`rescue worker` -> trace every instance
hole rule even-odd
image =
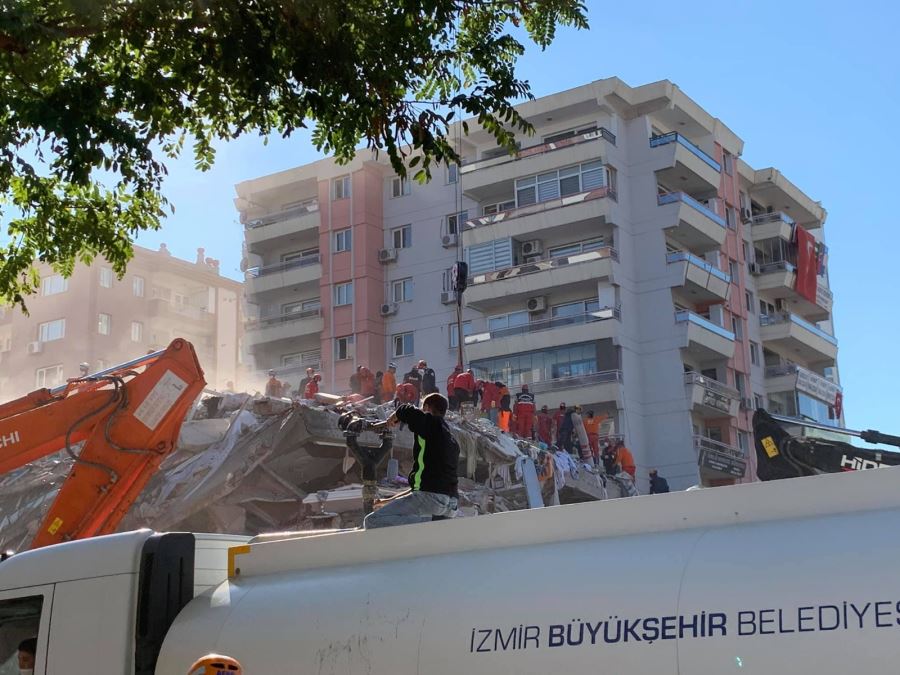
[[[409,382],[404,382],[396,387],[395,406],[414,403],[418,401],[418,394],[414,385]]]
[[[359,393],[364,398],[369,398],[374,396],[375,392],[375,376],[368,367],[362,366],[359,371]]]
[[[636,468],[633,456],[629,449],[625,445],[624,440],[620,440],[616,442],[615,451],[615,460],[622,470],[630,475],[633,480],[636,476]]]
[[[599,465],[600,461],[599,434],[600,425],[607,416],[600,417],[596,417],[593,410],[589,410],[584,418],[583,423],[586,431],[591,452],[595,465]]]
[[[361,366],[357,366],[355,372],[350,376],[349,380],[349,384],[352,394],[360,394],[360,373],[363,366],[359,365]]]
[[[498,390],[498,406],[501,411],[511,411],[510,405],[511,401],[511,395],[509,390],[506,385],[501,382],[497,382]]]
[[[650,486],[650,494],[657,494],[668,493],[670,490],[667,480],[659,476],[656,468],[650,470],[649,474]]]
[[[508,410],[500,409],[498,415],[498,427],[501,431],[505,433],[509,433],[510,431],[512,413]]]
[[[455,395],[455,379],[462,371],[462,369],[458,364],[448,377],[446,383],[446,388],[449,405],[449,409],[454,411],[458,409],[459,403]]]
[[[301,380],[298,386],[297,392],[301,397],[305,398],[304,393],[306,389],[307,384],[311,381],[315,374],[313,367],[308,367],[305,372],[305,376]]]
[[[549,413],[548,406],[544,405],[541,409],[536,418],[537,440],[544,443],[549,447],[553,444],[553,418]]]
[[[579,445],[579,456],[582,462],[586,463],[592,461],[592,457],[589,445],[588,435],[584,426],[581,414],[582,409],[580,405],[576,405],[572,414],[571,419],[574,433]]]
[[[268,371],[269,378],[266,384],[265,391],[265,395],[268,397],[281,397],[283,389],[283,385],[281,381],[276,378],[276,371],[273,369]]]
[[[457,400],[460,407],[471,400],[474,392],[475,384],[475,380],[471,370],[467,370],[458,374],[454,381],[454,395]]]
[[[20,642],[17,648],[17,654],[18,666],[20,675],[33,675],[36,661],[37,641],[37,637],[31,637]]]
[[[573,449],[573,438],[574,426],[572,418],[574,410],[566,408],[558,428],[558,445],[568,453],[571,453]]]
[[[363,524],[366,529],[430,521],[433,516],[450,517],[458,507],[457,476],[460,449],[445,420],[448,404],[447,399],[437,392],[425,396],[421,409],[409,404],[400,405],[383,424],[391,426],[401,423],[407,424],[414,435],[414,453],[412,470],[409,475],[410,491],[392,500],[378,510],[366,516]]]
[[[530,392],[527,384],[523,384],[520,392],[516,394],[516,400],[513,411],[513,418],[516,423],[516,433],[520,438],[529,439],[533,439],[533,432],[535,405],[534,397]]]
[[[384,373],[382,380],[382,401],[388,401],[394,399],[397,387],[396,376],[396,364],[392,362],[389,364],[387,372]]]
[[[217,654],[209,654],[194,662],[188,671],[188,675],[243,675],[243,670],[241,664],[236,660],[230,657]]]
[[[418,401],[421,396],[422,386],[422,377],[415,365],[404,377],[404,381],[413,385],[416,391],[416,401]]]
[[[310,380],[306,383],[302,397],[307,400],[314,400],[319,390],[319,383],[321,380],[321,374],[314,374]]]
[[[90,365],[86,362],[82,362],[79,366],[80,377],[84,378],[89,375]]]
[[[566,404],[562,401],[553,416],[554,427],[556,436],[556,441],[557,445],[560,445],[559,440],[559,431],[561,426],[562,420],[565,414],[566,408]]]
[[[373,399],[375,404],[381,404],[383,399],[382,398],[382,388],[384,372],[379,370],[375,373],[374,380],[374,395]]]
[[[425,360],[420,360],[418,366],[422,376],[422,393],[426,396],[431,393],[437,393],[439,390],[436,383],[436,376],[435,371],[428,366]]]

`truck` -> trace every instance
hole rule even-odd
[[[582,673],[638,674],[813,673],[821,675],[889,673],[900,667],[900,468],[882,468],[538,509],[373,530],[278,533],[251,538],[185,533],[126,532],[64,542],[13,555],[0,564],[0,674],[16,673],[16,644],[36,637],[35,675],[185,675],[196,660],[212,652],[238,660],[248,675],[267,673],[406,675]]]

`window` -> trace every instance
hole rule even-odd
[[[739,283],[739,274],[738,265],[736,261],[729,259],[729,275],[730,273],[732,283],[737,284]]]
[[[742,339],[743,335],[743,321],[739,317],[733,316],[732,319],[732,331],[735,335],[735,339]]]
[[[68,280],[61,275],[55,274],[41,279],[41,296],[48,296],[61,293],[67,291],[68,287]]]
[[[319,248],[312,248],[299,251],[295,251],[287,253],[281,255],[281,263],[300,261],[304,263],[308,261],[312,264],[314,258],[318,257],[319,253]]]
[[[391,285],[391,298],[393,302],[408,302],[412,300],[413,292],[413,282],[412,278],[406,278],[393,281]]]
[[[111,329],[111,315],[103,313],[98,314],[98,333],[102,335],[110,335]]]
[[[397,198],[409,195],[411,191],[411,187],[409,179],[396,176],[391,179],[391,194],[392,198]]]
[[[333,199],[338,200],[348,198],[351,196],[351,178],[349,175],[334,179],[332,180],[333,191]]]
[[[133,321],[131,324],[131,340],[134,342],[141,342],[143,339],[143,322]]]
[[[548,201],[576,193],[604,186],[605,172],[602,162],[597,161],[577,165],[551,172],[516,180],[516,203],[518,207]]]
[[[64,382],[64,377],[63,366],[60,364],[37,369],[36,372],[35,384],[36,388],[51,388],[59,385]]]
[[[296,314],[303,314],[308,316],[319,312],[321,305],[319,299],[299,301],[283,304],[281,307],[281,315],[287,317]]]
[[[39,324],[38,340],[42,342],[48,342],[61,339],[65,336],[65,319],[59,319]]]
[[[765,404],[764,400],[762,396],[758,394],[754,394],[753,397],[754,405],[754,409],[757,410],[765,408]]]
[[[506,314],[493,316],[488,318],[488,331],[502,330],[526,325],[530,322],[528,312],[523,310]]]
[[[482,211],[482,215],[486,216],[489,215],[495,215],[502,212],[514,209],[515,207],[515,200],[506,201],[490,204],[483,206]]]
[[[748,436],[747,432],[742,431],[738,431],[738,445],[743,455],[747,455],[748,451]]]
[[[729,229],[736,229],[736,215],[734,207],[727,206],[725,209],[725,216],[726,224]]]
[[[334,306],[343,306],[352,304],[353,300],[353,282],[347,282],[334,285]]]
[[[414,352],[414,343],[412,331],[407,333],[397,334],[392,336],[392,356],[395,357],[411,356]]]
[[[741,397],[745,397],[745,391],[746,387],[744,374],[739,372],[735,372],[735,389],[740,393]]]
[[[549,258],[558,258],[570,256],[597,250],[605,247],[605,239],[601,237],[596,239],[553,247],[548,250],[548,254]]]
[[[133,295],[136,297],[144,297],[145,282],[144,278],[136,275],[133,279]]]
[[[746,311],[748,315],[753,315],[755,309],[755,305],[753,293],[750,291],[745,291],[745,305]]]
[[[107,267],[100,267],[100,273],[99,282],[101,287],[107,288],[111,288],[113,283],[113,272],[111,268]]]
[[[447,184],[454,184],[458,182],[459,172],[459,166],[456,164],[451,164],[447,166]]]
[[[304,366],[312,366],[318,368],[321,362],[321,352],[317,348],[316,350],[287,354],[281,356],[281,367]]]
[[[759,345],[752,341],[749,342],[750,360],[752,365],[760,365],[760,360]]]
[[[723,150],[723,166],[725,173],[729,175],[733,175],[733,158],[732,154],[725,150]]]
[[[615,200],[617,193],[617,170],[611,166],[605,166],[606,184],[607,185],[610,197]]]
[[[410,248],[412,244],[411,239],[411,223],[398,228],[394,228],[391,232],[392,244],[394,249]]]
[[[458,325],[455,321],[454,323],[449,324],[448,332],[449,336],[449,348],[456,348],[460,345],[458,341],[459,337]],[[463,321],[462,325],[464,338],[472,334],[472,321]]]
[[[513,267],[512,239],[506,238],[471,247],[466,249],[466,256],[469,267],[469,274],[473,276],[490,271]]]
[[[348,228],[334,233],[334,253],[350,251],[352,247],[352,230]]]
[[[462,211],[457,213],[446,215],[446,234],[458,234],[461,230],[463,225],[468,219],[468,211]]]
[[[347,336],[345,337],[339,337],[335,339],[335,360],[351,360],[354,356],[354,336]]]
[[[44,640],[37,645],[35,662],[28,672],[44,673],[46,666],[44,655],[46,651],[46,637],[41,635],[42,630],[45,634],[50,625],[46,616],[44,626],[41,626],[42,595],[21,596],[14,598],[8,597],[0,602],[0,673],[12,675],[27,671],[18,669],[18,646],[23,640],[36,637]]]
[[[472,362],[472,368],[478,378],[504,381],[510,388],[526,383],[543,382],[555,379],[589,374],[617,368],[618,364],[615,349],[609,339],[597,342],[583,343],[508,355]]]
[[[577,136],[579,136],[596,131],[597,127],[595,123],[586,127],[567,130],[559,132],[543,138],[543,143],[547,144],[556,142]]]

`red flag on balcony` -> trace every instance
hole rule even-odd
[[[842,413],[843,400],[843,396],[841,391],[837,391],[835,395],[834,405],[835,419],[840,420]]]
[[[795,288],[797,293],[812,303],[816,302],[818,259],[815,239],[804,227],[796,226],[795,231],[797,250],[797,266]]]

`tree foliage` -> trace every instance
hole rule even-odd
[[[131,242],[139,231],[158,228],[170,205],[162,195],[166,159],[177,157],[188,141],[199,170],[214,163],[214,142],[249,133],[288,135],[311,124],[316,147],[346,162],[360,143],[387,152],[397,172],[404,173],[406,144],[417,154],[417,178],[425,179],[434,164],[459,160],[447,133],[454,113],[473,117],[503,146],[512,149],[514,133],[531,131],[511,103],[531,95],[527,82],[518,77],[514,66],[525,47],[513,34],[525,32],[542,49],[553,40],[558,25],[587,26],[580,0],[0,0],[0,218],[6,225],[11,242],[0,250],[0,300],[24,305],[24,296],[34,291],[33,260],[49,263],[67,274],[75,265],[103,255],[121,275],[132,253]]]

